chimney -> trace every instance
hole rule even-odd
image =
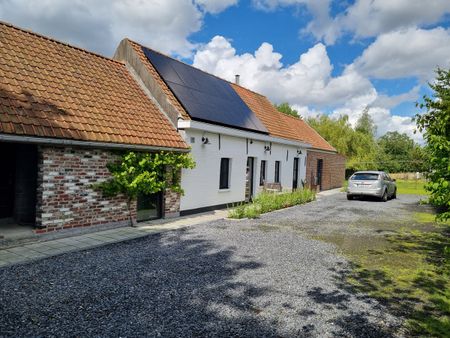
[[[237,74],[235,76],[235,84],[239,85],[240,76],[241,75]]]

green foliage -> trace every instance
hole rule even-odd
[[[231,218],[236,219],[240,219],[245,218],[246,204],[242,202],[237,204],[232,205],[232,207],[228,209],[228,217]]]
[[[450,219],[450,70],[445,70],[438,68],[436,72],[437,76],[435,82],[428,84],[434,92],[433,97],[423,96],[423,102],[416,104],[421,109],[425,108],[426,112],[422,114],[417,114],[415,118],[417,124],[418,130],[422,132],[427,143],[426,151],[429,153],[429,164],[431,169],[428,175],[429,182],[425,186],[426,190],[430,192],[430,196],[429,201],[443,211],[437,216],[442,219]]]
[[[379,169],[382,170],[393,173],[400,172],[422,172],[426,170],[427,166],[427,157],[423,148],[418,145],[407,135],[405,133],[401,134],[396,131],[394,132],[388,132],[383,136],[378,139],[379,153],[378,159],[379,165]]]
[[[181,153],[165,152],[162,151],[158,153],[128,152],[123,154],[118,162],[108,163],[108,168],[112,176],[110,180],[98,184],[98,188],[107,196],[114,196],[120,194],[124,194],[129,200],[133,200],[140,194],[153,194],[168,189],[177,192],[183,193],[180,183],[180,179],[179,175],[182,168],[194,168],[195,164],[190,154]]]
[[[307,122],[313,128],[332,145],[334,146],[339,153],[347,157],[347,169],[360,170],[373,169],[378,149],[378,147],[372,134],[363,132],[362,126],[359,131],[354,130],[348,120],[347,114],[335,119],[325,115],[321,115],[314,118],[309,118]]]
[[[355,131],[360,133],[374,137],[377,129],[375,124],[372,118],[369,114],[369,109],[367,106],[363,111],[357,122],[355,127]]]
[[[241,203],[228,210],[228,217],[238,219],[245,218],[255,218],[259,217],[261,213],[265,213],[276,210],[313,201],[315,198],[315,193],[308,189],[304,189],[286,193],[276,193],[262,192],[256,196],[252,203],[246,204]]]
[[[428,157],[424,149],[415,143],[408,135],[395,132],[389,132],[376,141],[375,136],[376,128],[369,114],[366,108],[353,129],[346,115],[335,118],[323,115],[313,118],[309,118],[307,122],[323,137],[332,145],[336,148],[339,153],[347,157],[346,167],[352,171],[363,170],[382,170],[393,173],[396,172],[422,172],[427,170]]]
[[[285,102],[278,105],[275,104],[275,108],[279,111],[287,115],[290,115],[296,117],[300,117],[300,116],[297,110],[293,109],[287,102]]]

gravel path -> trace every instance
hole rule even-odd
[[[316,227],[318,231],[328,231],[333,225],[337,228],[366,219],[397,217],[411,212],[408,208],[418,203],[415,196],[385,203],[365,201],[346,201],[344,193],[323,198],[310,204],[268,214],[255,221],[222,220],[90,250],[67,254],[20,266],[8,267],[0,270],[0,336],[119,336],[124,337],[147,336],[190,336],[365,337],[390,337],[401,322],[391,315],[377,302],[362,295],[351,294],[339,283],[347,267],[347,261],[337,254],[334,245],[306,238],[300,229]]]

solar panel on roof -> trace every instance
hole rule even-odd
[[[252,111],[248,107],[234,90],[228,82],[211,75],[178,61],[143,47],[143,51],[148,60],[149,60],[183,106],[192,119],[215,123],[228,126],[264,133],[268,133],[268,131]]]

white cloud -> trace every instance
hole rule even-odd
[[[397,95],[390,96],[386,95],[378,95],[376,99],[372,104],[373,106],[378,107],[389,109],[393,108],[404,102],[414,102],[419,98],[419,94],[420,86],[415,86],[408,92]]]
[[[0,5],[0,19],[22,27],[30,29],[42,34],[50,36],[111,57],[121,39],[127,37],[164,52],[184,56],[190,56],[195,46],[187,39],[191,34],[201,29],[205,12],[217,13],[229,6],[235,4],[237,0],[199,0],[195,3],[189,0],[93,0],[89,1],[81,0],[64,1],[58,0],[1,0]]]
[[[216,14],[223,11],[224,10],[229,7],[237,4],[239,0],[195,0],[195,1],[203,10],[208,12],[212,14]]]
[[[264,10],[274,10],[279,7],[294,6],[305,6],[313,17],[309,24],[301,31],[310,33],[319,40],[323,40],[328,45],[334,44],[343,33],[350,33],[357,38],[375,37],[381,34],[401,29],[416,27],[424,27],[440,22],[450,11],[450,0],[429,0],[425,2],[421,0],[358,0],[334,17],[329,16],[331,0],[254,0],[255,7]]]
[[[450,66],[450,31],[439,27],[434,29],[428,30],[413,28],[388,33],[381,35],[356,59],[354,63],[359,72],[367,76],[385,79],[391,79],[415,76],[422,80],[428,80],[434,75],[433,71],[437,66],[446,67]]]
[[[358,37],[372,37],[384,33],[408,27],[429,25],[440,21],[445,14],[450,12],[450,2],[447,0],[428,0],[425,2],[421,0],[358,0],[351,6],[347,10],[345,14],[337,17],[335,22],[341,29],[353,32]]]
[[[422,136],[413,134],[414,126],[410,117],[403,117],[391,114],[389,109],[405,101],[416,100],[419,88],[417,87],[406,93],[390,97],[385,95],[379,96],[376,90],[368,79],[360,74],[353,64],[346,67],[342,74],[336,77],[331,76],[333,68],[324,45],[320,42],[301,55],[296,63],[286,66],[281,63],[282,55],[274,51],[272,45],[264,42],[253,54],[247,53],[238,55],[230,42],[223,37],[217,35],[207,44],[198,50],[194,57],[194,66],[233,82],[235,74],[240,74],[241,85],[266,95],[274,103],[289,102],[304,117],[315,116],[325,110],[334,109],[333,116],[341,114],[348,114],[351,122],[354,123],[365,107],[370,106],[370,113],[376,122],[380,135],[386,131],[395,130],[407,133],[418,141]]]
[[[276,102],[286,101],[300,106],[311,105],[336,105],[344,102],[356,96],[365,95],[374,90],[370,82],[358,74],[352,66],[347,67],[340,77],[331,77],[332,66],[324,45],[319,43],[300,56],[297,62],[285,67],[281,62],[282,55],[273,51],[272,45],[264,43],[252,54],[246,53],[238,56],[230,43],[224,37],[216,36],[207,44],[198,50],[194,57],[194,66],[227,79],[233,81],[235,74],[241,74],[241,84],[259,92],[270,93],[270,98]]]
[[[400,133],[405,133],[415,141],[420,144],[423,144],[423,136],[419,133],[414,133],[416,126],[411,117],[405,116],[394,115],[387,109],[379,107],[371,107],[368,112],[377,127],[377,137],[379,137],[390,131],[396,131]],[[349,122],[354,126],[364,110],[365,106],[361,106],[359,107],[343,107],[333,112],[331,116],[335,118],[344,115],[349,115]]]

